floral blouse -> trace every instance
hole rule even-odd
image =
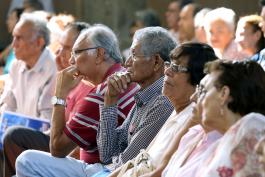
[[[258,157],[254,150],[255,145],[261,138],[265,133],[265,118],[263,115],[256,113],[250,113],[242,118],[227,131],[222,138],[211,146],[204,157],[205,159],[203,163],[195,176],[198,177],[262,177],[262,173],[260,171],[259,173],[260,165],[258,161]]]

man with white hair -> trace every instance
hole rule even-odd
[[[50,51],[46,47],[49,43],[49,31],[47,27],[46,22],[38,18],[31,14],[24,14],[16,25],[13,31],[13,40],[12,45],[17,60],[14,61],[10,69],[9,78],[1,98],[1,112],[6,111],[11,111],[27,115],[33,117],[39,117],[47,119],[50,119],[52,111],[52,106],[50,102],[56,73],[56,65],[54,61],[54,57]]]

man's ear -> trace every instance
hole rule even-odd
[[[96,55],[97,57],[96,64],[98,64],[102,63],[105,59],[104,54],[105,56],[105,49],[100,47],[98,49],[97,47],[96,53],[97,51]]]
[[[37,37],[36,42],[37,40],[37,46],[42,49],[45,45],[45,41],[43,37]]]
[[[227,86],[223,86],[221,90],[220,95],[221,105],[225,105],[229,103],[231,100],[230,92],[230,88]]]
[[[261,38],[262,34],[263,35],[261,31],[256,31],[254,34],[255,37],[257,41]]]
[[[154,62],[155,62],[154,65],[154,70],[156,71],[160,69],[160,68],[164,66],[164,61],[160,56],[159,54],[155,54],[154,57],[155,57]]]

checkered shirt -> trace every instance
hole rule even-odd
[[[100,156],[100,160],[105,164],[108,164],[112,162],[115,168],[125,163],[129,160],[137,156],[141,149],[145,149],[153,139],[167,119],[171,114],[173,110],[173,107],[168,98],[162,95],[163,77],[162,77],[147,88],[138,92],[134,97],[136,104],[132,109],[128,115],[126,119],[121,126],[117,127],[117,106],[112,106],[108,107],[100,106],[100,123],[97,140],[98,148]]]

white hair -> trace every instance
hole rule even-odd
[[[111,58],[117,63],[119,63],[122,61],[122,57],[120,52],[118,39],[117,38],[114,32],[108,27],[102,24],[95,24],[90,27],[89,28],[82,31],[77,40],[78,41],[80,41],[84,39],[88,41],[91,41],[95,46],[104,48],[106,52],[105,56],[106,55],[107,55]]]
[[[204,8],[202,9],[198,12],[196,14],[194,18],[194,26],[197,27],[203,27],[204,23],[205,15],[212,10],[209,8]]]
[[[218,20],[222,20],[228,26],[232,33],[233,32],[235,31],[235,19],[236,15],[234,11],[231,9],[223,7],[219,7],[221,8],[217,8],[213,10],[212,10],[205,15],[204,23],[204,27],[206,31],[209,31],[211,23]]]
[[[50,41],[50,32],[47,26],[47,19],[41,17],[33,13],[23,13],[19,21],[21,23],[28,23],[32,24],[32,28],[33,28],[35,34],[32,34],[32,36],[37,37],[43,37],[43,38],[45,42],[45,46],[49,45]],[[37,36],[34,36],[35,35]]]

